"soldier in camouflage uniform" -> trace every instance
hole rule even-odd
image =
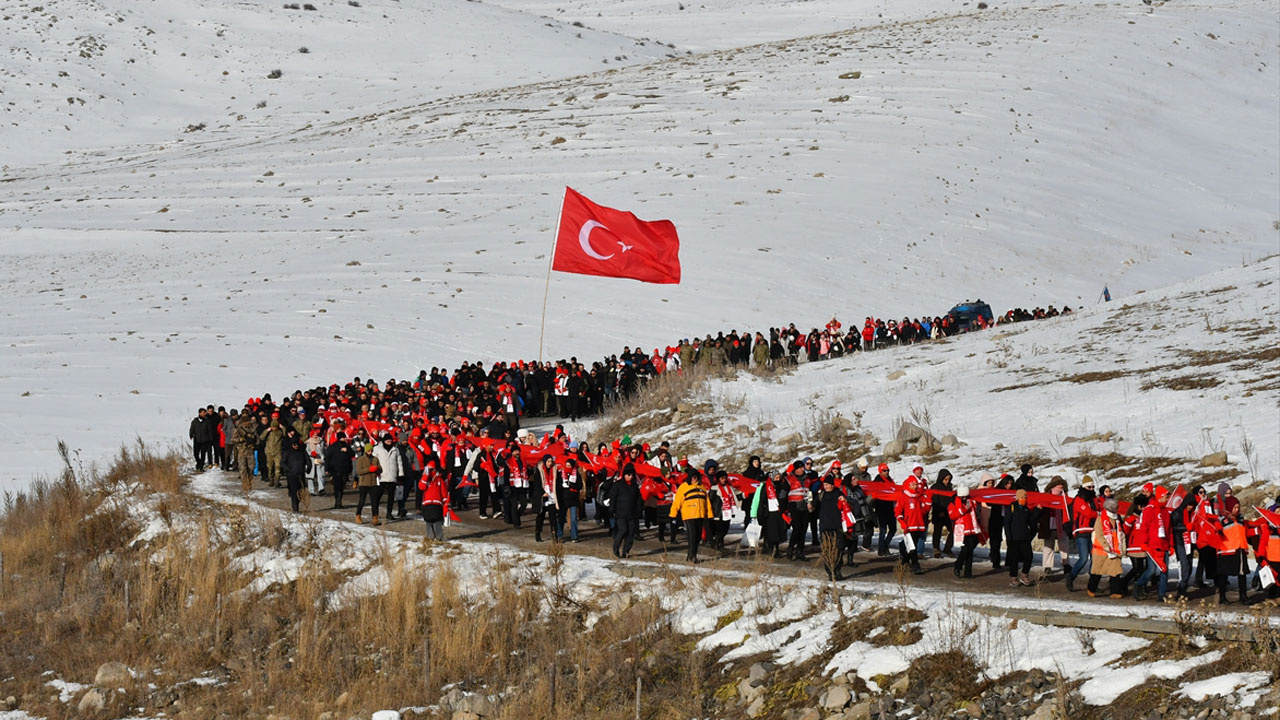
[[[280,487],[281,470],[284,441],[284,431],[277,417],[272,419],[266,430],[264,447],[265,465],[262,475],[268,481],[271,487]]]
[[[305,411],[300,405],[295,412],[297,413],[291,424],[297,435],[304,443],[309,436],[312,423],[306,418]]]
[[[254,453],[258,443],[257,420],[247,406],[240,415],[235,426],[234,440],[237,453],[242,490],[247,493],[251,488],[255,467]]]

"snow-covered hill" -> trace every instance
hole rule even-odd
[[[96,150],[104,155],[121,152],[120,144],[205,141],[230,134],[245,140],[317,122],[364,114],[376,108],[582,73],[599,67],[651,61],[676,52],[675,48],[490,4],[460,0],[314,0],[310,3],[263,0],[230,3],[207,0],[168,2],[125,0],[17,0],[1,14],[6,41],[0,65],[4,133],[0,133],[0,166],[12,171],[27,164],[62,162],[66,151]]]
[[[961,444],[921,457],[909,442],[902,463],[891,463],[898,476],[918,461],[932,473],[947,466],[961,483],[975,485],[980,472],[1012,472],[1030,460],[1044,479],[1061,471],[1074,485],[1085,472],[1116,488],[1151,481],[1167,484],[1280,484],[1280,255],[1265,261],[1214,273],[1184,284],[1057,318],[955,337],[944,343],[926,343],[802,365],[782,382],[743,373],[736,380],[712,382],[701,398],[711,409],[643,436],[669,439],[681,452],[696,446],[709,456],[742,458],[755,453],[785,462],[807,452],[823,426],[839,415],[854,424],[854,437],[869,433],[880,440],[869,451],[878,457],[907,421],[939,438],[954,434]],[[1203,457],[1225,451],[1226,465],[1201,466]],[[823,463],[835,457],[851,463],[855,451],[820,454]]]
[[[536,355],[539,301],[561,188],[569,184],[600,202],[675,221],[682,234],[683,285],[658,287],[576,276],[555,276],[547,326],[548,355],[585,357],[724,329],[943,312],[957,300],[980,295],[997,307],[1092,303],[1105,285],[1119,298],[1274,254],[1280,244],[1280,79],[1273,5],[1256,0],[1213,5],[1070,4],[997,7],[929,17],[624,67],[617,65],[674,50],[575,27],[573,17],[476,3],[325,5],[317,12],[279,10],[277,5],[132,5],[107,53],[132,73],[125,50],[145,26],[166,49],[112,98],[120,107],[78,127],[81,139],[101,125],[113,145],[159,138],[165,143],[72,153],[60,165],[9,165],[0,178],[0,292],[13,311],[0,320],[0,426],[10,482],[56,468],[55,436],[93,458],[139,433],[147,439],[180,439],[195,405],[360,376],[403,377],[431,365]],[[19,132],[2,134],[11,149],[62,147],[42,110],[56,99],[65,39],[30,45],[20,71],[34,87],[4,85]],[[405,14],[447,11],[470,30],[419,46]],[[153,80],[188,63],[200,65],[199,102],[182,107],[182,83]],[[263,92],[294,81],[285,113],[250,123]],[[113,16],[106,11],[63,16],[54,29],[75,39]],[[779,13],[773,33],[799,36],[823,27]],[[757,15],[746,13],[731,38],[758,37]],[[226,57],[214,58],[218,22],[230,26]],[[238,87],[221,87],[222,60],[233,60]],[[380,41],[341,32],[355,18]],[[656,20],[637,24],[636,36],[662,37]],[[440,70],[404,85],[427,58]],[[91,90],[101,81],[77,70],[74,81]],[[272,35],[283,22],[311,35]],[[188,30],[165,36],[170,19]]]

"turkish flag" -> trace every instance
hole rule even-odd
[[[566,188],[553,258],[552,270],[598,276],[629,278],[652,283],[678,284],[680,280],[679,243],[674,225],[669,220],[643,221],[631,213],[598,205],[570,188]]]

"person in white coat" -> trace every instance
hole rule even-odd
[[[314,496],[325,494],[325,483],[324,460],[326,449],[323,437],[319,431],[313,430],[306,442],[306,451],[311,458],[313,467],[310,477],[310,494]]]
[[[380,470],[379,483],[381,489],[387,500],[387,519],[392,519],[395,500],[395,490],[400,478],[404,475],[401,456],[392,436],[388,433],[383,435],[381,441],[373,450],[373,456]]]

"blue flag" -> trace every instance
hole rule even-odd
[[[1104,290],[1103,295],[1104,301],[1108,302],[1111,301],[1111,296],[1108,287],[1104,285]]]

